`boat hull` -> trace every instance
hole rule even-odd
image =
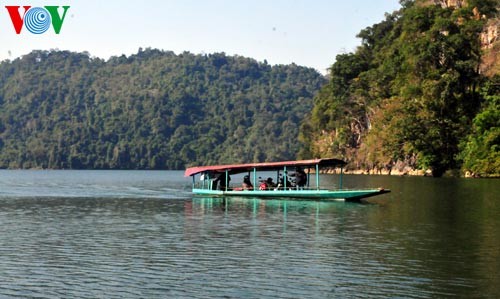
[[[302,199],[325,200],[335,200],[358,201],[362,199],[391,192],[390,190],[380,189],[346,190],[267,190],[263,191],[257,190],[230,190],[226,191],[203,189],[193,189],[193,193],[196,195],[207,196],[229,196],[248,197],[271,198],[289,198]]]

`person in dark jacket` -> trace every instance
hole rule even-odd
[[[296,186],[300,188],[303,188],[307,183],[307,175],[301,167],[297,167],[297,168],[294,175],[296,180]]]
[[[218,189],[224,191],[225,191],[227,186],[231,179],[229,175],[227,175],[227,182],[226,179],[226,173],[220,173],[214,181],[215,184],[219,183],[218,184]]]
[[[245,175],[243,181],[242,186],[244,191],[245,190],[253,190],[253,186],[248,175]]]

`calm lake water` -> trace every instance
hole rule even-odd
[[[346,187],[382,186],[392,189],[392,193],[368,200],[371,204],[243,199],[226,199],[193,198],[190,193],[190,180],[183,177],[183,172],[168,171],[9,171],[0,171],[0,297],[41,298],[364,298],[500,298],[500,180],[369,176],[346,176],[344,183]],[[324,175],[322,179],[336,181],[336,177]]]

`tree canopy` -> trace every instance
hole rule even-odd
[[[92,57],[87,53],[76,53],[65,51],[35,51],[16,60],[0,62],[0,168],[107,169],[182,169],[187,165],[222,163],[259,162],[294,158],[299,148],[298,137],[300,122],[311,109],[313,96],[325,82],[324,77],[313,69],[294,65],[270,65],[247,58],[219,53],[207,55],[196,55],[186,52],[179,54],[152,49],[140,49],[136,55],[113,57],[107,61]]]

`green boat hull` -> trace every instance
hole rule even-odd
[[[335,200],[358,201],[362,199],[391,192],[390,190],[380,189],[346,190],[266,190],[262,191],[258,190],[228,190],[228,191],[204,189],[193,189],[193,193],[196,195],[205,196],[228,196],[247,197],[270,198],[286,198],[322,200]]]

